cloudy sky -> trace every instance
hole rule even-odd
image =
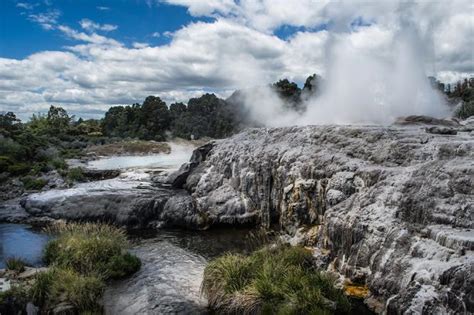
[[[225,98],[235,89],[268,83],[286,77],[301,84],[312,72],[324,75],[328,57],[328,43],[334,35],[343,36],[364,51],[374,51],[381,56],[387,53],[387,43],[406,28],[416,31],[420,48],[420,62],[428,75],[435,75],[445,82],[472,75],[474,71],[474,4],[471,0],[403,2],[395,1],[237,0],[114,0],[107,1],[39,0],[29,1],[0,0],[0,111],[14,111],[24,120],[33,113],[46,111],[50,104],[61,105],[76,116],[99,117],[111,106],[142,102],[147,95],[158,95],[168,102],[183,101],[206,92],[213,92]]]

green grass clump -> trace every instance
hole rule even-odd
[[[54,271],[53,273],[51,269],[46,272],[41,272],[36,274],[29,293],[31,298],[35,305],[42,307],[46,304],[50,294],[50,289],[55,279]]]
[[[73,181],[81,182],[85,180],[85,177],[82,168],[78,167],[74,168],[72,168],[68,170],[67,177],[69,180],[75,182]]]
[[[109,225],[103,224],[86,223],[82,224],[71,223],[67,224],[56,225],[48,230],[51,232],[57,234],[57,238],[49,242],[46,247],[44,253],[44,260],[49,264],[64,268],[69,268],[82,274],[95,274],[106,280],[110,278],[117,278],[126,276],[138,270],[140,266],[138,258],[129,254],[126,250],[128,245],[126,235],[124,230]]]
[[[25,286],[21,285],[14,285],[8,290],[0,293],[0,314],[21,314],[25,307],[28,301],[28,290]]]
[[[52,271],[51,271],[54,278],[49,288],[48,296],[51,300],[56,301],[64,300],[74,306],[79,311],[97,311],[101,309],[99,303],[105,288],[105,283],[98,277],[91,275],[83,275],[71,269],[57,269]]]
[[[43,258],[50,268],[47,272],[37,275],[30,289],[30,296],[36,305],[41,306],[41,310],[46,312],[59,303],[64,302],[72,305],[78,313],[101,313],[101,307],[99,302],[103,294],[107,280],[122,278],[139,270],[141,263],[137,257],[127,252],[127,238],[124,230],[105,224],[83,223],[71,223],[67,224],[59,224],[48,228],[47,232],[54,234],[56,238],[50,241],[45,248]]]
[[[141,263],[140,259],[133,255],[129,253],[124,253],[126,254],[112,256],[107,264],[108,276],[113,279],[118,279],[126,277],[126,276],[134,273],[140,269]]]
[[[6,259],[6,268],[9,270],[15,271],[21,273],[19,272],[23,272],[25,269],[26,264],[21,258],[11,257]]]
[[[248,256],[228,254],[214,260],[206,267],[202,287],[203,293],[207,296],[210,307],[219,313],[240,314],[329,314],[337,311],[343,313],[349,311],[350,305],[342,290],[335,288],[335,279],[330,275],[313,267],[311,252],[303,247],[292,247],[288,245],[279,245],[271,247],[266,247]]]
[[[27,177],[23,177],[21,180],[23,183],[25,189],[30,190],[39,190],[43,188],[48,182],[48,181],[42,178],[35,178],[31,176],[25,176]]]
[[[8,166],[7,170],[10,174],[14,176],[23,175],[28,174],[31,169],[30,165],[26,163],[16,163],[9,166]]]

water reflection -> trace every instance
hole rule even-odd
[[[28,225],[16,224],[0,224],[0,268],[5,268],[5,260],[10,257],[16,257],[25,260],[29,265],[36,266],[40,266],[42,263],[41,259],[43,249],[49,239],[49,236],[37,230],[33,229]]]

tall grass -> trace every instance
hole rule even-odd
[[[59,224],[48,228],[47,232],[57,235],[56,239],[49,242],[45,248],[44,255],[44,259],[46,263],[65,268],[70,268],[82,274],[93,274],[106,279],[123,277],[136,271],[141,267],[138,258],[127,253],[128,242],[126,236],[125,231],[110,225],[91,223],[70,223],[68,224]]]
[[[313,267],[313,259],[310,251],[302,247],[292,247],[288,245],[281,244],[274,246],[268,246],[261,249],[248,256],[227,254],[210,262],[205,270],[202,291],[208,299],[210,307],[219,313],[232,314],[329,314],[336,311],[343,313],[349,311],[350,305],[342,290],[335,288],[335,279],[330,275]]]
[[[19,273],[24,271],[25,269],[26,263],[20,258],[14,257],[10,257],[6,259],[5,263],[8,270],[11,270]]]
[[[50,268],[47,272],[41,273],[36,276],[29,290],[29,296],[35,303],[41,307],[41,311],[47,313],[56,305],[63,302],[74,306],[76,313],[100,313],[102,310],[99,302],[103,294],[108,279],[125,277],[137,271],[141,264],[137,257],[127,252],[128,243],[124,230],[109,225],[89,223],[76,223],[66,224],[62,223],[47,228],[47,232],[53,234],[56,238],[48,243],[45,249],[43,258]]]

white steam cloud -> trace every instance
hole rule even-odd
[[[321,93],[304,100],[305,112],[299,113],[286,109],[283,102],[269,86],[244,91],[245,103],[254,120],[264,125],[272,127],[294,125],[323,124],[391,124],[399,117],[411,115],[426,115],[440,118],[449,115],[449,109],[440,93],[431,87],[425,69],[432,47],[427,39],[422,38],[412,24],[401,21],[399,32],[383,32],[374,27],[372,32],[365,32],[361,35],[356,32],[346,33],[332,32],[326,42],[325,71]],[[359,36],[375,36],[374,41],[360,40]]]

